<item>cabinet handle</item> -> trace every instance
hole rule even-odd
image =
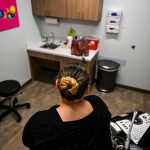
[[[80,18],[83,19],[84,19],[84,12],[80,12]]]
[[[78,12],[78,18],[80,18],[80,12]]]

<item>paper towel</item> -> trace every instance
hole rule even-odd
[[[58,18],[54,18],[46,17],[45,20],[46,23],[49,24],[56,24],[57,25],[59,21]]]

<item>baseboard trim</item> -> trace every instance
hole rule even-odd
[[[128,89],[140,92],[143,92],[147,94],[150,94],[150,91],[148,90],[137,88],[129,86],[116,83],[116,87],[117,86]],[[28,85],[28,84],[32,82],[32,79],[30,79],[24,83],[21,87],[21,89],[22,89]],[[96,82],[96,78],[94,81]]]
[[[150,94],[150,91],[148,90],[138,88],[124,85],[120,84],[116,84],[117,86],[128,89],[140,92],[143,92],[147,94]]]
[[[28,84],[32,82],[32,79],[30,79],[25,82],[25,83],[21,85],[21,89],[22,89],[28,85]]]
[[[115,85],[120,87],[132,90],[145,93],[148,94],[150,94],[150,90],[147,90],[134,87],[129,86],[116,83],[115,84]],[[94,79],[94,80],[96,84],[96,79]]]

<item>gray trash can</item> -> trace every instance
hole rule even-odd
[[[120,65],[119,63],[118,65],[118,63],[114,61],[108,60],[102,59],[104,60],[98,60],[98,68],[97,77],[96,86],[99,91],[106,92],[110,92],[114,89],[116,77],[117,75],[118,69]]]

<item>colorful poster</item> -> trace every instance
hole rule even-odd
[[[19,25],[18,13],[17,9],[16,0],[0,0],[0,31],[6,30],[12,28],[18,27]]]

